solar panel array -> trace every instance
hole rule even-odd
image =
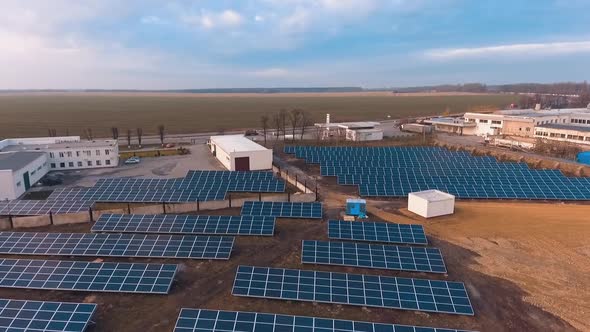
[[[260,216],[217,216],[195,215],[168,215],[160,214],[156,215],[124,214],[102,214],[92,228],[92,232],[144,233],[198,234],[219,235],[248,235],[271,236],[274,234],[275,223],[276,217]]]
[[[442,273],[447,273],[446,268],[441,253],[437,248],[415,247],[404,247],[388,245],[358,243],[348,242],[337,242],[304,240],[302,244],[302,263],[330,265],[340,265],[367,268],[413,271],[421,272]]]
[[[245,201],[242,207],[241,213],[242,215],[263,216],[270,216],[284,218],[295,218],[318,219],[322,219],[322,207],[321,203],[317,202],[296,203],[292,202],[276,202],[254,201]]]
[[[146,179],[124,178],[102,179],[98,181],[94,187],[82,189],[65,189],[56,191],[50,195],[49,200],[81,200],[99,202],[166,202],[173,203],[218,200],[223,200],[228,192],[285,192],[285,182],[274,176],[273,172],[266,171],[246,172],[214,171],[189,171],[186,177],[174,179]]]
[[[396,243],[415,244],[426,245],[428,242],[422,225],[414,224],[400,224],[381,222],[372,222],[368,221],[358,222],[353,222],[330,220],[328,224],[328,237],[332,239],[377,242]]]
[[[352,332],[468,332],[454,329],[445,329],[394,324],[387,324],[324,318],[303,316],[281,315],[277,314],[235,311],[226,311],[182,308],[176,323],[174,332],[201,332],[246,331],[250,332],[257,331],[279,332],[286,331],[296,332],[329,331]]]
[[[543,170],[531,169],[524,163],[499,162],[495,158],[475,156],[463,151],[451,151],[437,147],[328,147],[298,146],[285,148],[285,152],[292,153],[310,163],[320,164],[322,176],[338,176],[338,184],[359,186],[359,195],[369,197],[404,197],[413,192],[432,189],[438,189],[454,195],[459,198],[498,199],[584,200],[590,200],[590,177],[567,177],[557,170]]]
[[[474,314],[464,283],[433,280],[328,272],[312,271],[263,267],[239,266],[236,275],[232,293],[236,296],[256,297],[300,301],[309,301],[364,306],[390,308],[467,315]]]
[[[17,300],[7,299],[0,299],[0,331],[13,332],[83,332],[89,324],[91,318],[96,310],[97,305],[89,303],[51,302],[39,301]]]
[[[97,256],[112,257],[139,257],[162,258],[220,259],[226,260],[230,257],[234,241],[233,237],[196,236],[192,235],[154,235],[132,234],[100,234],[66,233],[0,232],[0,254],[23,255]]]
[[[168,293],[176,273],[177,265],[167,264],[119,263],[105,263],[74,261],[56,261],[17,259],[0,259],[0,288],[10,288],[56,290],[106,292],[143,293],[164,294]]]
[[[12,215],[16,216],[21,215],[21,216],[32,215],[43,215],[48,214],[51,212],[55,214],[77,213],[83,211],[88,211],[94,202],[90,201],[74,200],[15,200],[11,201],[0,201],[0,215]]]

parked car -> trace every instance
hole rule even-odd
[[[141,159],[138,157],[134,157],[136,156],[132,157],[131,157],[126,160],[125,160],[124,164],[130,165],[131,164],[136,164],[140,163]]]
[[[248,130],[245,132],[245,136],[257,136],[258,134],[259,133],[255,130]]]

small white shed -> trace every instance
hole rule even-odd
[[[214,156],[230,171],[243,171],[266,170],[272,169],[273,153],[272,149],[268,149],[249,139],[243,135],[223,135],[221,136],[211,136],[208,144]]]
[[[454,210],[455,196],[438,190],[427,190],[425,191],[410,193],[408,197],[408,210],[425,218],[428,218],[446,215],[453,214]]]

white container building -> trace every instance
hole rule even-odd
[[[440,216],[453,214],[454,210],[455,196],[438,190],[427,190],[425,191],[410,193],[408,196],[408,210],[425,218],[430,218]]]
[[[0,200],[13,200],[19,197],[27,191],[32,186],[42,178],[49,171],[49,167],[47,159],[47,154],[43,152],[0,152]]]
[[[223,135],[221,136],[211,136],[208,143],[211,151],[216,158],[222,163],[224,167],[231,171],[243,171],[266,170],[272,169],[273,153],[272,149],[268,149],[242,135]]]

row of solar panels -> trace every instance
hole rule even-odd
[[[265,313],[182,308],[177,318],[174,332],[204,332],[245,331],[249,332],[260,331],[331,331],[352,332],[356,331],[389,332],[462,332],[459,330],[443,329],[394,324],[386,324],[303,316],[282,315]],[[0,329],[4,331],[17,332],[34,331],[55,332],[84,332],[92,323],[92,319],[97,309],[97,304],[89,303],[56,302],[4,299],[0,299]]]

